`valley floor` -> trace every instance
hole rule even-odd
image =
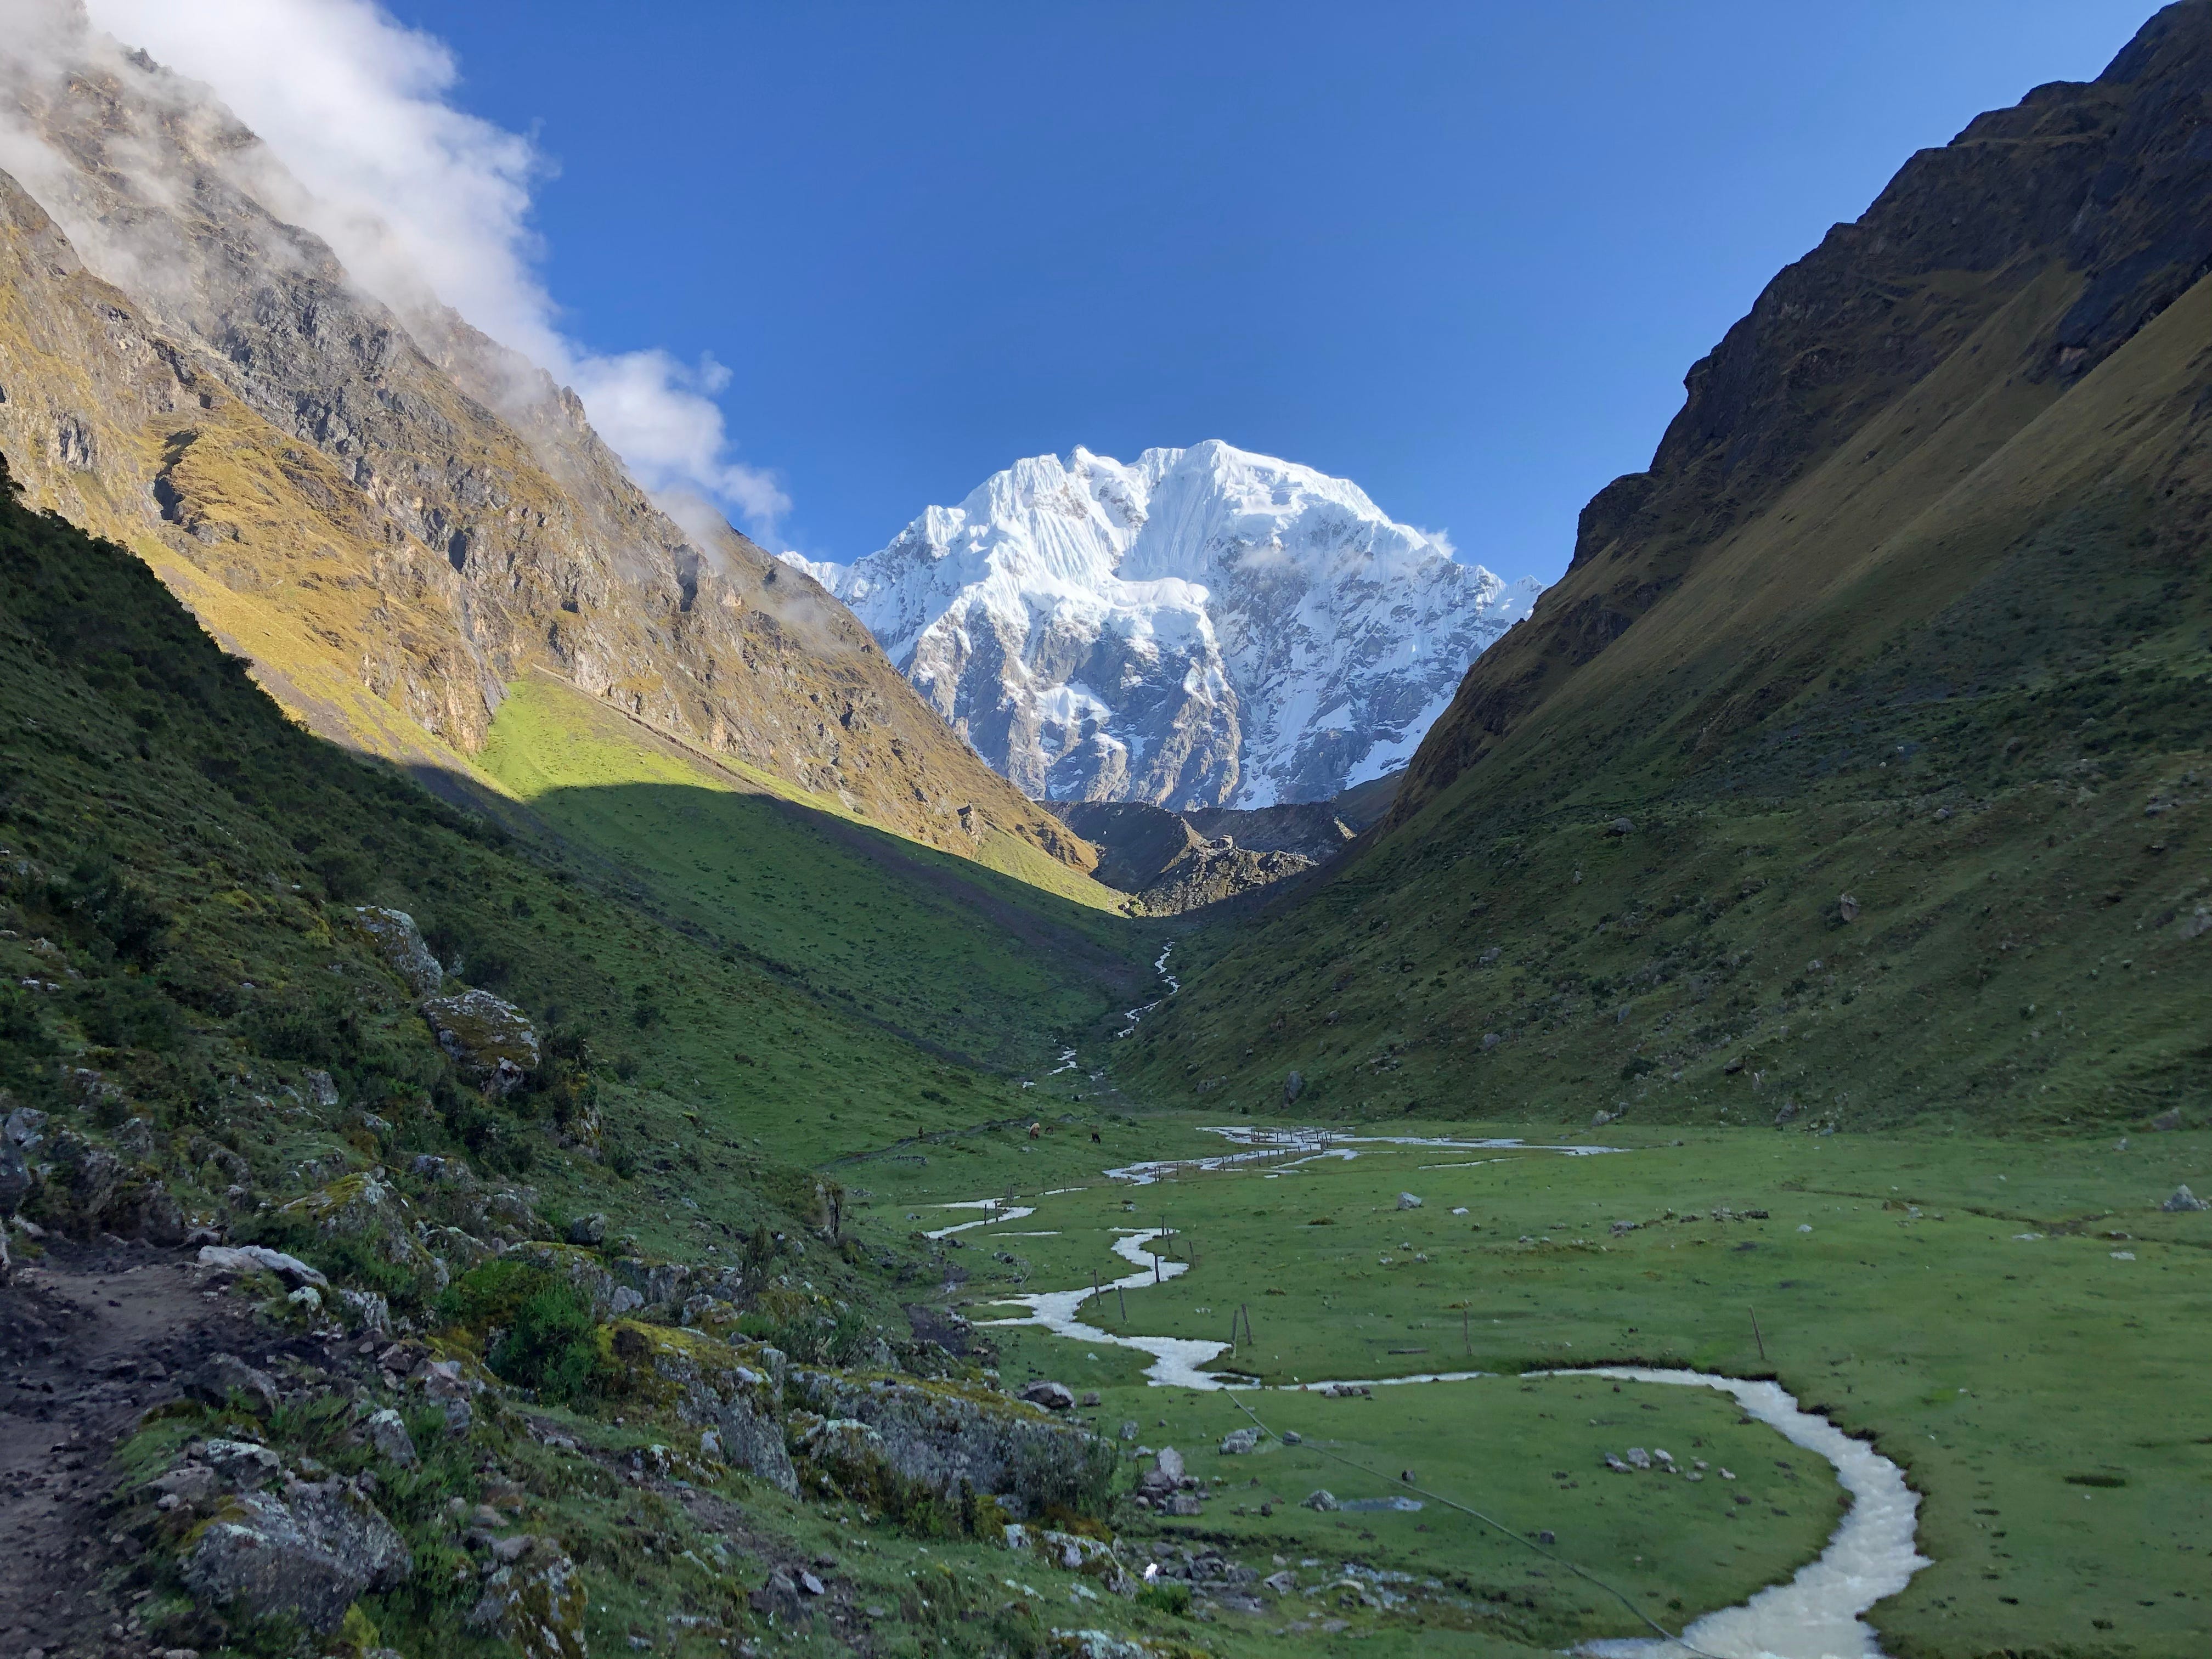
[[[1279,1651],[1371,1635],[1387,1645],[1502,1653],[1650,1633],[1620,1603],[1562,1565],[1585,1569],[1671,1630],[1789,1577],[1818,1555],[1846,1504],[1831,1468],[1710,1391],[1528,1372],[1629,1364],[1771,1378],[1896,1463],[1920,1497],[1917,1547],[1929,1562],[1869,1615],[1884,1653],[2197,1653],[2212,1619],[2204,1553],[2212,1521],[2212,1423],[2202,1419],[2197,1349],[2212,1295],[2212,1215],[2160,1209],[2179,1185],[2212,1186],[2212,1141],[2191,1133],[2036,1142],[1756,1132],[1603,1133],[1604,1155],[1565,1156],[1553,1130],[1424,1124],[1402,1145],[1353,1128],[1322,1152],[1305,1136],[1273,1152],[1237,1147],[1202,1118],[1145,1117],[990,1145],[927,1164],[872,1162],[850,1177],[887,1221],[930,1231],[976,1219],[959,1201],[1006,1196],[1030,1213],[951,1234],[972,1318],[1024,1318],[1004,1297],[1126,1278],[1150,1249],[1114,1243],[1164,1227],[1163,1281],[1090,1300],[1080,1316],[1109,1340],[1076,1342],[1021,1323],[993,1328],[1010,1389],[1043,1376],[1098,1395],[1101,1426],[1181,1450],[1212,1494],[1197,1518],[1138,1517],[1134,1531],[1291,1571],[1297,1586],[1244,1613],[1218,1603],[1202,1640],[1218,1651]],[[1266,1392],[1147,1383],[1181,1372],[1110,1340],[1130,1333],[1225,1345],[1241,1315],[1251,1334],[1212,1364],[1255,1375]],[[1342,1500],[1404,1495],[1403,1474],[1528,1536],[1553,1534],[1557,1560],[1434,1500],[1420,1509],[1318,1513],[1301,1501],[1323,1486]],[[1733,1481],[1608,1469],[1634,1445],[1729,1469]],[[1489,1376],[1335,1397],[1284,1385],[1472,1370]],[[1214,1449],[1256,1413],[1301,1440],[1223,1456]],[[1326,1589],[1346,1562],[1385,1574],[1386,1596]],[[1464,1142],[1526,1135],[1528,1145],[1480,1147]]]

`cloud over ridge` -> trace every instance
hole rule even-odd
[[[769,536],[792,503],[771,472],[738,461],[714,394],[728,383],[728,370],[708,356],[692,365],[657,347],[611,354],[591,351],[562,332],[557,306],[538,273],[544,246],[530,222],[532,190],[556,170],[532,140],[458,108],[451,98],[460,76],[453,52],[434,36],[406,27],[368,0],[88,0],[94,26],[212,89],[295,178],[305,193],[282,206],[331,246],[358,282],[404,315],[433,298],[577,391],[595,428],[648,490],[702,492],[738,514],[757,535]]]

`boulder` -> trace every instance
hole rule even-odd
[[[2203,1212],[2212,1209],[2212,1202],[2196,1196],[2187,1184],[2183,1184],[2159,1206],[2165,1212]]]
[[[2180,1109],[2175,1106],[2150,1120],[2149,1127],[2155,1131],[2168,1132],[2181,1129],[2183,1123],[2183,1115]]]
[[[973,1492],[1033,1504],[1066,1500],[1066,1490],[1109,1469],[1117,1457],[1110,1442],[1094,1439],[1079,1422],[1059,1421],[986,1389],[948,1382],[926,1382],[902,1376],[800,1370],[792,1373],[791,1392],[811,1415],[826,1420],[857,1422],[875,1431],[869,1449],[880,1460],[869,1479],[892,1481],[954,1499],[964,1482]]]
[[[497,1638],[526,1659],[588,1659],[583,1625],[590,1598],[576,1564],[549,1538],[526,1539],[515,1559],[498,1566],[486,1579],[480,1595],[464,1621],[471,1631]]]
[[[1022,1389],[1018,1397],[1025,1401],[1054,1412],[1068,1410],[1075,1405],[1075,1395],[1066,1385],[1057,1382],[1041,1379],[1030,1383]]]
[[[1302,1506],[1321,1512],[1335,1512],[1340,1509],[1340,1502],[1333,1494],[1325,1489],[1316,1489],[1302,1500]]]
[[[442,988],[445,972],[426,945],[412,917],[403,911],[371,907],[356,907],[354,915],[355,927],[366,936],[378,956],[418,997],[434,994]]]
[[[1397,1197],[1396,1208],[1401,1211],[1421,1208],[1424,1201],[1418,1196],[1408,1192],[1401,1192]]]
[[[1223,1438],[1219,1446],[1219,1454],[1225,1455],[1244,1455],[1254,1452],[1261,1441],[1261,1431],[1256,1428],[1248,1426],[1231,1432]]]
[[[375,1259],[426,1285],[438,1278],[438,1267],[416,1237],[401,1196],[378,1170],[345,1176],[283,1206],[278,1214],[290,1219],[307,1222],[324,1238],[349,1240],[363,1247]]]
[[[523,1011],[488,992],[472,988],[455,995],[429,998],[422,1004],[422,1012],[442,1048],[471,1081],[491,1094],[504,1095],[517,1086],[539,1065],[540,1052],[538,1036]]]
[[[238,1273],[270,1272],[293,1289],[304,1285],[328,1290],[330,1283],[323,1273],[289,1255],[258,1245],[235,1246],[204,1245],[198,1251],[198,1264],[203,1269]]]
[[[410,1434],[396,1410],[386,1407],[371,1414],[362,1425],[362,1437],[379,1455],[397,1465],[409,1468],[418,1462],[418,1455]]]
[[[225,1491],[238,1492],[259,1489],[283,1473],[283,1461],[273,1449],[254,1442],[218,1438],[206,1441],[199,1449],[199,1462],[210,1470],[213,1482]]]
[[[1156,1455],[1156,1471],[1173,1484],[1179,1483],[1185,1477],[1187,1471],[1184,1460],[1179,1451],[1171,1446],[1161,1449]]]
[[[1304,1088],[1304,1080],[1301,1073],[1293,1069],[1286,1076],[1284,1087],[1283,1097],[1284,1105],[1288,1108],[1295,1104]]]
[[[782,1568],[772,1569],[764,1585],[748,1593],[748,1604],[751,1610],[772,1622],[788,1626],[804,1623],[810,1619],[800,1590],[792,1574]]]
[[[185,1584],[204,1603],[240,1603],[257,1617],[289,1614],[311,1632],[325,1635],[337,1629],[354,1600],[370,1590],[394,1589],[412,1571],[412,1559],[399,1533],[356,1490],[336,1479],[317,1484],[295,1483],[285,1494],[254,1492],[240,1494],[200,1531],[183,1569]]]
[[[194,1398],[218,1407],[228,1406],[234,1395],[242,1396],[257,1413],[264,1415],[279,1403],[280,1396],[275,1382],[267,1373],[253,1368],[234,1354],[217,1352],[191,1374],[185,1385],[186,1393]]]
[[[577,1247],[596,1248],[604,1243],[607,1234],[608,1220],[604,1213],[594,1212],[576,1217],[568,1223],[565,1231],[566,1243]]]

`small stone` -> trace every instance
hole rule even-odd
[[[1084,1392],[1079,1403],[1085,1408],[1095,1408],[1102,1404],[1102,1397],[1098,1390],[1091,1390]]]
[[[1121,1425],[1118,1437],[1123,1441],[1135,1441],[1139,1431],[1139,1425],[1134,1420],[1125,1420]]]
[[[826,1593],[826,1588],[821,1580],[811,1571],[802,1569],[795,1576],[796,1587],[801,1593],[809,1596],[819,1596]]]
[[[1285,1431],[1279,1437],[1285,1445],[1295,1445],[1303,1443],[1303,1437],[1297,1431]]]

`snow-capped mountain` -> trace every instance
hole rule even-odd
[[[1478,653],[1528,611],[1540,588],[1455,562],[1432,537],[1387,518],[1354,483],[1211,441],[1188,449],[1149,449],[1130,465],[1084,451],[1027,459],[989,478],[957,507],[931,507],[887,547],[847,567],[783,556],[848,603],[918,690],[997,769],[1035,799],[1139,799],[1176,809],[1318,800],[1404,764]]]

